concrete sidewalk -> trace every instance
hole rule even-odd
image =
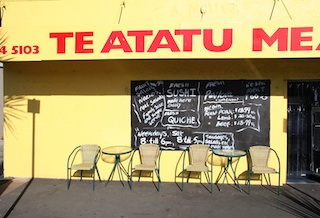
[[[286,185],[282,187],[282,193],[279,197],[275,192],[276,187],[251,186],[251,195],[246,194],[246,187],[242,185],[244,191],[240,192],[232,185],[225,185],[220,193],[215,185],[212,195],[200,183],[188,183],[182,193],[175,183],[162,183],[160,193],[151,182],[135,182],[131,192],[127,184],[124,188],[120,182],[110,182],[106,187],[104,182],[96,182],[96,190],[92,191],[92,181],[73,181],[69,190],[66,189],[66,180],[35,179],[31,181],[24,179],[13,179],[9,185],[0,197],[0,217],[4,217],[10,210],[9,217],[79,217],[147,217],[260,217],[320,217],[320,183]]]

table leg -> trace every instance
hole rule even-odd
[[[216,180],[216,184],[220,181],[224,174],[225,175],[227,171],[227,175],[228,173],[230,177],[230,175],[228,171],[228,166],[227,165],[223,167],[222,166],[220,172]]]
[[[218,183],[222,177],[224,174],[224,176],[221,187],[219,188],[218,184],[217,184],[219,191],[222,191],[222,189],[224,185],[225,181],[227,178],[228,171],[229,167],[229,162],[228,160],[226,167],[225,165],[224,170],[219,179],[216,183]]]
[[[232,165],[232,157],[230,161],[231,162],[230,165],[231,163],[231,168],[234,176],[233,180],[235,184],[236,185],[237,185],[241,193],[242,191],[242,190],[236,175],[236,173]]]
[[[121,173],[120,163],[117,164],[117,169],[119,177],[119,180],[124,187],[124,184],[122,180],[123,180],[122,171]]]
[[[112,181],[117,165],[117,163],[115,163],[112,170],[111,171],[111,172],[107,181],[106,182],[105,186],[107,186],[107,184],[108,184],[111,179]]]
[[[124,181],[125,181],[124,178],[123,174],[126,174],[124,175],[128,178],[126,179],[129,179],[129,175],[128,173],[121,162],[118,162],[117,168],[118,168],[119,179],[123,186],[124,186],[123,180]]]
[[[116,155],[115,162],[115,163],[108,179],[105,185],[106,187],[110,180],[113,180],[113,176],[114,176],[116,170],[117,170],[119,177],[119,179],[122,185],[124,186],[123,180],[124,182],[123,172],[127,177],[128,179],[129,175],[128,173],[122,164],[120,160],[120,156]]]
[[[227,177],[229,174],[229,177],[233,180],[234,184],[238,186],[239,189],[242,193],[242,190],[238,181],[237,176],[236,178],[236,173],[232,165],[232,158],[228,158],[228,160],[227,164],[224,169],[223,173],[219,174],[218,179],[217,177],[216,183],[219,189],[221,192],[224,185],[226,179],[228,183],[228,179]],[[218,183],[221,179],[223,176],[224,174],[224,176],[221,187],[219,188]],[[229,170],[229,166],[230,166],[233,174],[233,176],[231,176],[228,170]]]
[[[129,175],[129,174],[121,162],[119,162],[119,166],[121,170],[127,177],[128,179]]]

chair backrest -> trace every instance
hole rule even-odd
[[[157,159],[158,158],[160,153],[160,149],[159,145],[153,144],[143,144],[139,146],[139,150],[140,154],[141,164],[148,165],[153,165],[156,163]]]
[[[253,167],[257,166],[259,167],[264,166],[268,166],[268,162],[270,154],[270,147],[268,146],[261,146],[257,145],[259,146],[253,146],[249,148],[249,153],[251,160],[250,159],[252,168]]]
[[[190,145],[189,150],[189,156],[190,164],[193,165],[200,165],[202,166],[206,164],[207,159],[208,155],[209,147],[208,145],[200,144],[192,144],[194,145]]]
[[[96,157],[98,161],[98,159],[100,151],[100,146],[93,144],[83,144],[85,145],[81,145],[82,162],[85,163],[89,163],[93,164]],[[98,153],[98,157],[97,155]]]

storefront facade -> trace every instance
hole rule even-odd
[[[263,143],[269,145],[278,152],[281,162],[281,183],[286,183],[288,174],[293,172],[299,176],[317,171],[317,157],[313,156],[317,151],[318,144],[309,143],[306,149],[310,157],[306,159],[291,157],[293,143],[289,145],[292,126],[288,123],[288,109],[296,97],[289,88],[297,82],[312,82],[315,90],[319,90],[318,82],[320,78],[318,54],[320,49],[320,25],[316,9],[320,3],[309,0],[302,3],[298,1],[271,1],[262,5],[260,1],[241,2],[237,1],[147,1],[121,1],[117,2],[96,0],[89,3],[85,1],[40,1],[4,2],[6,9],[3,15],[2,32],[6,34],[7,40],[2,47],[3,58],[7,60],[4,64],[4,93],[6,101],[4,112],[8,119],[5,122],[4,145],[4,177],[66,178],[66,159],[74,147],[81,144],[94,143],[104,147],[115,145],[134,145],[136,115],[143,112],[143,104],[137,113],[133,107],[134,92],[133,85],[139,81],[143,84],[156,81],[164,82],[173,81],[178,84],[192,84],[204,80],[208,84],[238,84],[243,81],[247,90],[251,83],[257,89],[261,83],[267,84],[268,92],[257,96],[262,99],[267,98],[266,110],[255,109],[254,123],[234,131],[234,148],[245,149],[253,143]],[[173,182],[175,165],[178,160],[181,152],[176,146],[163,152],[161,164],[162,181]],[[207,124],[200,131],[214,133],[228,132],[231,127],[224,121],[224,127],[218,126],[217,116],[213,125]],[[112,167],[101,160],[98,164],[103,180]],[[197,132],[197,128],[191,125],[198,122],[190,119],[190,124],[183,127],[183,131]],[[246,159],[241,157],[237,170],[239,174],[246,170]],[[313,91],[312,109],[317,109],[319,94]],[[150,124],[149,128],[168,127],[163,120],[165,115],[161,115],[162,120],[156,125]],[[257,133],[263,135],[263,140],[256,139],[250,140]],[[222,95],[230,94],[229,89],[222,89]],[[299,168],[301,160],[309,167]],[[181,140],[180,145],[194,142]],[[241,143],[236,140],[241,133]],[[247,105],[257,104],[250,100]],[[178,96],[187,94],[179,91]],[[239,125],[235,119],[232,125]],[[163,147],[171,147],[163,142]],[[182,119],[173,122],[186,122]],[[216,176],[220,169],[216,167]]]

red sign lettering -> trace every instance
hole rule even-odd
[[[93,53],[93,49],[91,48],[84,48],[84,45],[91,45],[93,44],[93,40],[85,40],[84,37],[87,36],[93,36],[93,32],[76,32],[75,37],[75,43],[76,47],[75,49],[75,53]]]
[[[204,31],[203,42],[206,49],[213,52],[221,52],[226,51],[231,48],[232,44],[232,29],[224,29],[223,32],[223,41],[221,45],[219,46],[217,46],[212,43],[213,39],[213,31],[209,29],[205,29]]]
[[[269,35],[261,28],[255,28],[257,29],[253,29],[253,51],[262,51],[262,43],[263,41],[267,43],[267,45],[271,46],[275,41],[278,41],[278,51],[287,51],[288,43],[288,28],[279,28],[270,38]]]
[[[312,42],[312,36],[308,35],[304,37],[304,33],[312,33],[313,31],[313,27],[294,27],[290,29],[288,28],[278,28],[278,30],[271,36],[270,36],[261,28],[259,28],[253,29],[253,51],[262,51],[262,45],[264,41],[270,48],[277,40],[278,42],[278,51],[288,51],[288,42],[290,38],[290,52],[291,51],[309,51],[313,50],[313,49],[312,45],[302,45],[303,42]],[[319,45],[317,49],[318,51],[320,45]],[[292,37],[289,37],[289,32],[291,36]]]
[[[123,31],[112,31],[110,35],[103,48],[101,51],[101,53],[106,53],[110,52],[111,49],[121,49],[125,52],[132,52],[132,50],[128,42],[122,32]],[[115,45],[114,43],[117,41],[120,44]]]
[[[64,54],[65,52],[66,42],[66,38],[71,38],[73,37],[73,33],[71,32],[63,32],[61,33],[50,33],[50,38],[56,38],[57,40],[57,53],[60,54]]]
[[[93,36],[93,32],[76,32],[75,35],[75,53],[93,53],[93,49],[91,48],[84,48],[84,45],[92,45],[94,41],[90,40],[85,40],[84,37],[87,36]],[[68,38],[72,38],[74,37],[74,33],[72,32],[61,32],[59,33],[51,33],[49,34],[50,38],[56,38],[57,40],[57,54],[65,54],[66,52],[66,39]]]
[[[153,32],[152,30],[146,30],[144,31],[128,31],[128,36],[135,36],[136,38],[136,52],[144,52],[145,50],[145,36],[150,36],[154,33]]]
[[[193,30],[175,30],[175,35],[182,35],[183,37],[183,51],[186,52],[191,52],[193,47],[193,36],[196,35],[201,35],[201,31],[200,29],[197,29]]]
[[[292,28],[291,33],[291,51],[308,51],[312,50],[312,46],[302,46],[301,43],[305,41],[312,41],[312,37],[310,36],[302,36],[302,33],[307,32],[312,32],[313,30],[313,28],[311,27],[306,27],[302,28]]]

